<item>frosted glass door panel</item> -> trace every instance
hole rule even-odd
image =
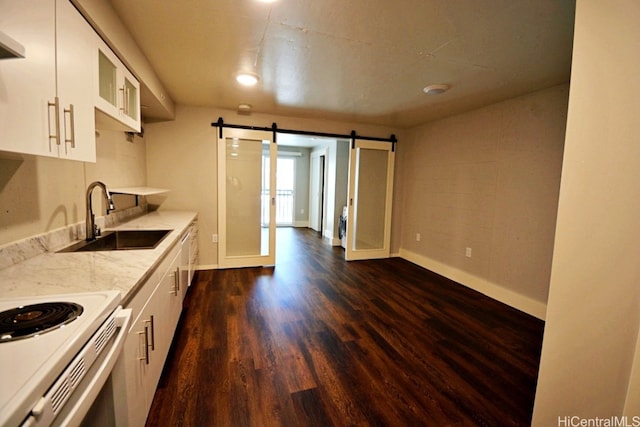
[[[134,82],[125,77],[124,82],[124,94],[123,94],[125,106],[124,109],[124,113],[131,118],[137,121],[139,116],[138,107],[138,88]]]
[[[350,150],[348,199],[349,204],[345,258],[349,260],[388,258],[390,253],[390,237],[394,158],[393,146],[391,143],[367,141],[356,141]]]
[[[275,264],[275,193],[277,149],[270,139],[270,134],[265,132],[237,129],[224,129],[223,138],[219,138],[218,153],[218,194],[219,238],[218,245],[219,255],[218,259],[220,268],[267,266]]]
[[[227,171],[226,182],[227,190],[226,199],[227,221],[226,233],[227,237],[227,256],[257,256],[262,254],[262,240],[263,236],[261,223],[262,203],[262,180],[263,176],[262,159],[262,141],[254,141],[242,139],[226,138],[226,153]],[[264,236],[268,241],[268,230]]]
[[[117,94],[117,68],[105,55],[102,51],[99,51],[99,95],[113,106],[117,106],[117,102],[116,98]]]
[[[383,249],[384,242],[387,178],[387,151],[358,148],[357,153],[358,158],[357,165],[357,178],[355,196],[355,231],[354,240],[355,250],[366,249]]]

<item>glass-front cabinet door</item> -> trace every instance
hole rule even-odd
[[[98,95],[96,99],[96,106],[97,110],[96,119],[99,128],[140,132],[141,128],[140,109],[140,87],[138,81],[104,42],[99,39],[98,46]]]
[[[98,51],[99,58],[99,96],[110,104],[115,108],[117,108],[117,67],[105,54],[102,49]]]
[[[136,82],[125,75],[123,86],[123,97],[124,101],[123,106],[123,113],[129,118],[134,121],[139,121],[139,99],[137,82]]]

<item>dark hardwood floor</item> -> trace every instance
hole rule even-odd
[[[544,323],[399,258],[345,263],[342,249],[324,245],[315,232],[305,229],[278,229],[277,267],[205,271],[198,272],[185,301],[185,310],[146,425],[151,426],[464,426],[521,426],[530,425]]]

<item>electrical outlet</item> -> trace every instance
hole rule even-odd
[[[417,240],[415,241],[421,241],[421,235],[420,233],[416,233],[415,239]]]
[[[218,243],[218,235],[216,234],[212,234],[212,243]]]
[[[300,214],[304,214],[305,212],[304,208],[301,208],[300,210]]]
[[[472,256],[472,248],[468,247],[467,246],[465,254],[467,258],[468,257],[471,258]]]

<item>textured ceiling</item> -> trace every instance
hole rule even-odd
[[[278,114],[297,117],[314,117],[407,127],[568,81],[570,73],[575,0],[281,0],[268,4],[252,0],[109,0],[158,74],[172,99],[179,104],[236,109],[240,103],[252,104],[254,112]],[[241,70],[254,71],[262,78],[256,88],[241,88],[234,80],[235,73]],[[451,85],[449,92],[435,96],[426,96],[421,89],[434,82]]]

